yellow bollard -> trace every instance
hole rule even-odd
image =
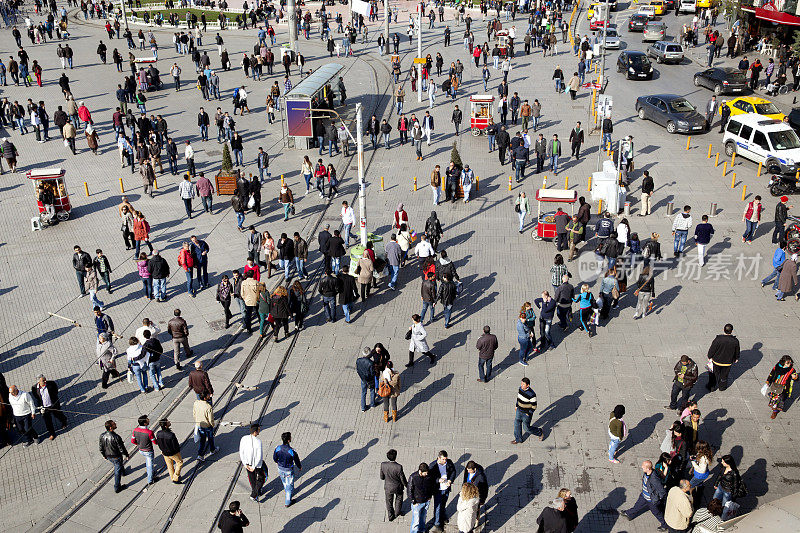
[[[285,183],[284,176],[285,175],[281,174],[281,185],[283,186]]]
[[[745,184],[743,188],[742,195],[742,201],[744,201],[746,196],[747,185]]]
[[[508,190],[511,191],[512,189],[512,176],[509,176],[508,185]]]
[[[736,153],[735,151],[732,155],[731,163],[731,167],[733,167],[735,163]]]
[[[569,182],[569,178],[567,175],[565,178],[565,183],[564,188],[565,190],[569,188],[568,184]]]
[[[691,149],[690,148],[691,136],[688,136],[687,140],[686,149],[687,150]]]
[[[413,179],[413,189],[415,193],[417,190],[417,178],[416,175]]]
[[[592,177],[590,174],[588,181],[587,191],[591,191],[592,181]]]
[[[381,190],[382,192],[385,191],[384,184],[384,176],[381,176]]]
[[[158,188],[157,179],[154,179],[154,189],[157,190],[158,190]]]
[[[732,174],[732,178],[731,187],[732,189],[735,188],[736,178],[736,174],[734,171]]]
[[[84,181],[84,185],[86,197],[88,197],[90,196],[88,188],[88,185],[86,181]]]
[[[441,181],[441,189],[442,193],[446,195],[446,181],[447,180],[443,179]]]
[[[723,177],[727,175],[727,162],[724,162],[722,174]]]
[[[601,199],[599,199],[598,202],[598,213],[602,213],[603,212],[602,209],[603,200]]]
[[[476,193],[479,189],[479,178],[477,175],[475,178],[475,187]]]
[[[762,162],[759,162],[758,170],[757,175],[758,176],[760,176],[762,172]]]
[[[796,174],[796,181],[800,181],[800,170],[798,170]]]
[[[543,183],[542,188],[545,189],[547,188],[547,176],[545,175],[543,179]]]
[[[120,176],[119,180],[120,190],[123,195],[125,192],[122,178]]]
[[[712,148],[712,144],[710,143],[709,145],[707,158],[710,158],[711,156]]]
[[[718,151],[716,154],[714,166],[716,167],[714,168],[718,167],[718,163],[720,154]]]

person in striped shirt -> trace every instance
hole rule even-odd
[[[514,425],[514,439],[510,442],[517,445],[523,441],[523,430],[526,430],[532,434],[538,436],[540,441],[544,438],[543,430],[532,425],[532,416],[537,406],[536,394],[530,386],[530,381],[527,377],[523,377],[517,395],[515,411],[516,410]]]

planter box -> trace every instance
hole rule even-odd
[[[227,195],[233,196],[236,191],[237,180],[239,177],[239,170],[234,170],[232,171],[221,171],[216,174],[215,179],[215,187],[218,196]]]

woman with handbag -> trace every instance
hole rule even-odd
[[[135,252],[134,256],[138,258],[139,256],[142,243],[146,244],[148,247],[151,255],[153,251],[153,247],[149,240],[149,235],[150,227],[143,214],[137,211],[135,214],[135,218],[133,227],[135,243]]]
[[[397,421],[397,398],[401,390],[401,381],[400,374],[393,370],[393,363],[387,360],[386,367],[380,375],[378,391],[378,395],[383,398],[383,421],[389,423],[389,411],[391,403],[391,415],[393,423]]]
[[[153,288],[153,281],[150,273],[148,269],[148,264],[147,255],[143,252],[141,252],[137,261],[137,269],[143,285],[143,289],[145,297],[151,300],[154,299]]]
[[[278,250],[276,249],[274,240],[268,231],[264,231],[262,238],[262,251],[263,261],[266,265],[267,269],[267,278],[271,278],[272,270],[277,267],[272,262],[278,259]]]
[[[600,287],[600,291],[602,300],[602,305],[600,311],[600,319],[608,319],[612,301],[619,298],[619,286],[615,268],[612,268],[607,271],[605,276],[602,280]]]
[[[308,300],[305,294],[304,289],[300,282],[296,280],[293,284],[289,293],[289,307],[294,316],[295,326],[295,331],[302,330],[304,318],[307,315],[309,308]]]
[[[519,220],[519,228],[518,230],[520,234],[523,233],[524,224],[524,220],[528,212],[530,212],[530,204],[525,192],[520,192],[515,202],[514,209],[518,216]]]
[[[747,493],[743,487],[743,484],[735,462],[732,456],[728,454],[721,458],[722,471],[717,474],[714,484],[715,491],[712,498],[720,500],[724,508],[728,502]]]
[[[258,288],[259,291],[257,299],[257,309],[259,317],[259,329],[260,337],[265,337],[267,329],[271,326],[269,318],[271,307],[271,300],[269,292],[264,283],[259,283]]]
[[[413,314],[411,318],[413,322],[406,333],[405,337],[409,342],[409,362],[405,367],[412,367],[414,364],[414,356],[416,350],[429,358],[431,364],[435,364],[435,356],[430,350],[427,341],[427,334],[425,329],[421,322],[421,318],[419,314]]]

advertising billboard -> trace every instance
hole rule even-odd
[[[286,108],[287,114],[288,136],[303,137],[313,137],[313,126],[311,118],[311,102],[307,99],[301,100],[286,100]]]

